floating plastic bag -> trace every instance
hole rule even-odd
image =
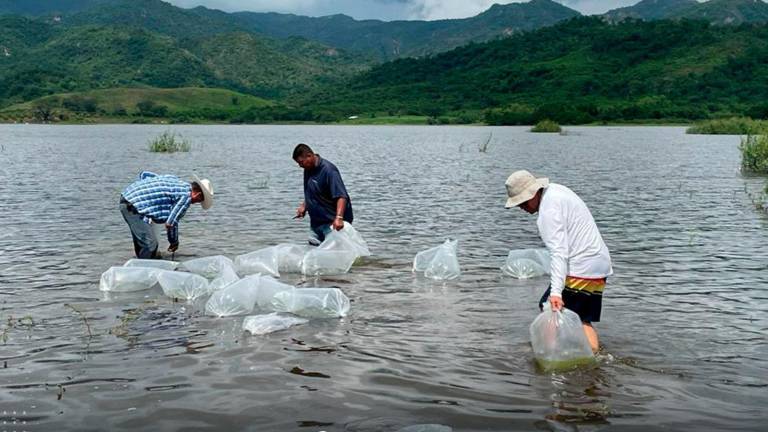
[[[286,315],[281,315],[277,313],[271,313],[266,315],[261,315],[247,316],[243,322],[243,330],[249,332],[254,335],[264,335],[278,331],[284,330],[296,325],[306,324],[308,321],[307,319]]]
[[[210,290],[208,280],[201,276],[192,273],[171,271],[161,271],[157,278],[162,288],[165,295],[172,298],[184,299],[188,301],[192,301],[198,298],[209,294]]]
[[[273,297],[272,304],[274,310],[278,312],[288,312],[300,316],[310,318],[333,318],[346,316],[350,307],[350,302],[348,298],[340,289],[334,288],[299,288],[291,290],[279,292]]]
[[[224,266],[219,276],[214,279],[210,282],[209,288],[210,292],[218,291],[233,283],[238,281],[240,279],[234,267],[228,266]]]
[[[265,248],[246,254],[240,255],[235,258],[235,266],[241,275],[250,275],[259,274],[279,277],[279,249],[275,246]]]
[[[444,244],[418,253],[414,259],[413,272],[423,272],[425,277],[440,280],[448,280],[457,278],[460,274],[460,268],[457,256],[457,240],[447,240]]]
[[[110,268],[102,274],[99,287],[100,291],[113,292],[128,292],[146,290],[151,289],[157,282],[158,274],[163,271],[155,268],[115,266]]]
[[[188,271],[202,276],[210,280],[217,278],[228,268],[235,269],[233,262],[228,258],[224,256],[213,256],[207,257],[199,258],[183,262],[181,266],[184,269]]]
[[[123,265],[126,267],[137,267],[154,268],[171,271],[176,270],[180,263],[178,262],[165,260],[153,259],[130,259]]]
[[[299,245],[284,243],[276,246],[278,253],[278,271],[281,273],[302,273],[302,266],[305,256],[311,249],[311,247],[307,245]]]
[[[258,289],[260,281],[260,276],[255,275],[244,278],[220,290],[213,293],[206,304],[206,313],[212,315],[220,317],[238,315],[246,315],[253,311],[257,298]]]
[[[505,275],[521,279],[531,278],[545,275],[549,273],[550,265],[550,255],[547,249],[525,249],[521,250],[514,250],[510,251],[506,260],[505,264],[501,269]]]
[[[567,369],[594,362],[594,356],[578,315],[569,309],[564,308],[560,311],[552,311],[549,303],[545,303],[543,312],[537,316],[530,327],[531,342],[535,359],[538,366],[544,370],[558,370]]]
[[[259,282],[256,298],[256,302],[259,308],[263,310],[273,310],[272,301],[275,295],[280,292],[287,291],[291,291],[295,289],[295,287],[278,281],[268,276],[262,276]]]
[[[358,257],[363,256],[370,256],[371,253],[366,243],[354,227],[346,221],[343,229],[339,231],[333,230],[328,234],[323,242],[317,249],[330,250],[344,250],[354,252]]]
[[[345,250],[325,250],[318,247],[308,252],[305,256],[302,265],[302,273],[309,276],[338,275],[348,273],[358,256],[356,252]]]

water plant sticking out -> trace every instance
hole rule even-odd
[[[187,152],[190,150],[191,146],[190,142],[182,137],[184,136],[169,131],[165,131],[157,137],[149,141],[149,151],[152,152],[164,153]]]

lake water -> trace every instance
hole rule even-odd
[[[0,412],[3,430],[118,430],[393,431],[415,424],[443,424],[457,431],[557,430],[763,430],[768,416],[768,216],[754,207],[750,197],[766,180],[739,174],[738,137],[691,136],[678,127],[572,127],[567,135],[531,134],[524,128],[458,127],[227,126],[58,126],[0,125],[0,332]],[[241,333],[242,318],[217,319],[203,315],[199,306],[169,301],[158,290],[107,297],[97,289],[101,272],[132,257],[130,234],[118,211],[119,193],[141,170],[210,177],[216,190],[216,205],[207,213],[195,205],[182,221],[179,260],[219,254],[233,256],[282,242],[305,242],[308,222],[291,220],[302,193],[302,172],[289,157],[297,142],[305,142],[339,166],[355,206],[356,224],[375,255],[344,276],[315,280],[285,278],[302,286],[340,287],[353,302],[347,319],[318,321],[259,338]],[[504,210],[506,176],[523,167],[574,189],[590,207],[613,257],[615,274],[608,283],[599,331],[606,353],[595,369],[553,374],[537,373],[532,360],[527,328],[537,314],[536,302],[549,281],[545,277],[522,281],[502,277],[499,269],[509,249],[541,247],[533,217],[518,209]],[[450,237],[458,239],[462,277],[442,284],[415,278],[410,271],[413,255]],[[194,145],[189,154],[149,154],[146,141],[168,128],[183,133]],[[478,149],[493,133],[487,153]]]

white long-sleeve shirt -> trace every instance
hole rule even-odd
[[[543,193],[538,211],[537,225],[542,239],[551,255],[551,296],[561,296],[566,276],[592,279],[605,278],[613,273],[609,251],[586,204],[569,188],[551,182]]]

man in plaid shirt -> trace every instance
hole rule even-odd
[[[121,196],[119,207],[122,214],[131,231],[136,257],[144,259],[159,258],[158,250],[158,242],[151,224],[156,223],[163,223],[166,227],[169,244],[168,252],[175,252],[179,247],[178,232],[178,223],[192,203],[201,203],[203,209],[209,209],[213,203],[213,187],[208,179],[200,179],[195,176],[195,181],[191,182],[182,181],[178,177],[171,175],[159,175],[145,170],[139,175],[139,179],[124,189]]]

